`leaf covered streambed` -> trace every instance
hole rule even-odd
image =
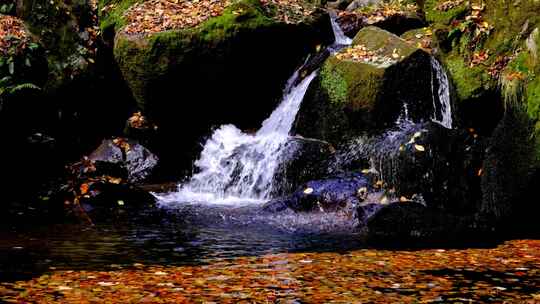
[[[506,242],[494,248],[478,249],[379,250],[365,249],[342,252],[311,253],[278,253],[252,257],[220,258],[209,260],[207,264],[192,266],[164,266],[135,264],[106,271],[53,271],[27,281],[0,284],[0,300],[16,303],[132,303],[136,302],[159,303],[183,303],[187,302],[224,303],[251,302],[264,303],[324,303],[328,302],[347,303],[435,303],[439,302],[466,303],[538,303],[540,299],[540,240],[515,240]]]

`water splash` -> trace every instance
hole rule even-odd
[[[434,113],[432,119],[435,122],[448,129],[452,129],[452,114],[451,107],[450,90],[448,77],[444,69],[437,59],[431,57],[432,71],[433,74],[431,84],[433,100]],[[437,94],[435,94],[435,85],[437,85]]]
[[[161,203],[171,203],[184,202],[224,204],[248,204],[262,202],[270,199],[276,186],[275,174],[281,163],[287,159],[284,153],[291,129],[303,98],[311,82],[316,76],[317,70],[311,72],[308,76],[301,78],[300,74],[306,63],[289,78],[284,90],[282,102],[263,123],[261,128],[254,134],[246,134],[233,125],[225,125],[216,130],[211,137],[205,144],[199,159],[195,163],[198,173],[194,174],[190,181],[180,186],[177,192],[157,197]],[[335,21],[335,13],[331,14],[331,21],[336,43],[329,47],[332,50],[351,44],[352,40],[345,36]]]
[[[287,87],[282,103],[263,124],[262,128],[254,135],[245,133],[232,125],[225,125],[216,130],[209,140],[205,144],[200,157],[195,163],[199,172],[194,175],[188,183],[180,186],[179,192],[162,199],[168,201],[180,201],[217,202],[221,203],[234,202],[241,202],[252,203],[269,199],[274,185],[274,176],[279,164],[281,153],[288,140],[290,131],[304,95],[310,83],[316,75],[315,71],[305,78],[296,86],[291,88]],[[298,77],[296,72],[289,81],[290,84]]]

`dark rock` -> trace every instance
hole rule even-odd
[[[447,129],[437,123],[432,122],[415,124],[410,122],[402,122],[397,128],[388,130],[382,134],[371,137],[360,137],[336,153],[336,159],[332,164],[333,170],[352,170],[356,168],[372,168],[374,176],[384,183],[386,189],[392,189],[396,196],[410,199],[414,197],[422,197],[428,206],[455,214],[474,214],[478,209],[478,204],[481,199],[480,180],[478,173],[482,166],[484,145],[478,134],[456,129]]]
[[[265,205],[264,210],[274,212],[281,212],[289,209],[298,212],[328,212],[343,211],[355,214],[358,206],[364,198],[363,194],[359,194],[363,189],[367,192],[372,189],[370,180],[361,174],[355,174],[351,173],[322,180],[317,180],[308,182],[301,187],[290,196],[280,199],[275,200]]]
[[[447,241],[460,239],[475,228],[472,216],[464,217],[458,217],[446,214],[436,210],[431,209],[419,203],[410,202],[408,203],[394,203],[382,208],[373,216],[367,221],[367,233],[368,239],[379,241],[406,242],[421,240],[444,240]]]
[[[503,118],[495,130],[491,138],[487,149],[485,161],[483,165],[482,186],[483,197],[481,207],[481,213],[499,223],[509,220],[525,213],[529,210],[534,210],[535,200],[521,199],[528,186],[536,187],[529,184],[533,179],[536,160],[534,139],[531,135],[533,127],[524,109],[517,105],[509,105]]]
[[[89,198],[84,198],[79,202],[86,215],[82,215],[82,220],[87,215],[93,223],[98,222],[124,215],[128,215],[131,213],[141,213],[155,208],[156,199],[149,193],[136,186],[128,184],[116,184],[103,182],[93,186],[93,191],[96,191],[98,194]],[[79,209],[73,207],[72,212],[78,213]]]
[[[320,140],[297,137],[291,137],[283,149],[281,164],[277,171],[275,180],[284,181],[280,186],[276,195],[281,195],[292,192],[302,184],[315,179],[328,175],[328,162],[332,157],[335,150],[329,143]]]
[[[139,183],[145,180],[152,172],[158,162],[158,158],[150,151],[136,141],[128,140],[122,142],[128,146],[123,146],[120,144],[114,142],[114,140],[103,140],[102,144],[89,156],[89,159],[97,163],[101,163],[120,164],[120,166],[126,169],[128,174],[128,180],[133,183]]]

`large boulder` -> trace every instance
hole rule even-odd
[[[481,196],[480,184],[485,145],[485,141],[474,132],[455,129],[448,129],[434,122],[421,123],[401,122],[397,127],[390,129],[379,135],[371,136],[361,136],[336,152],[335,160],[331,162],[331,170],[336,171],[350,171],[361,170],[376,180],[385,189],[403,200],[412,200],[423,201],[427,206],[449,213],[462,215],[477,213]]]
[[[328,58],[322,68],[320,74],[312,83],[309,88],[295,123],[297,133],[303,136],[322,139],[336,145],[367,130],[382,130],[393,125],[406,105],[410,119],[417,120],[428,119],[433,111],[432,82],[431,63],[429,54],[422,50],[412,46],[397,36],[378,28],[370,27],[362,29],[355,38],[352,46]]]
[[[114,56],[141,110],[158,126],[158,138],[155,149],[165,163],[177,163],[182,158],[187,165],[200,148],[196,143],[215,125],[232,123],[243,129],[256,129],[262,120],[269,115],[279,99],[285,81],[302,62],[303,58],[321,44],[329,44],[333,39],[328,15],[304,0],[291,2],[244,0],[238,2],[224,1],[188,3],[177,3],[151,0],[129,6],[130,1],[121,1],[122,5],[103,6],[108,15],[102,21],[102,30],[116,32],[114,43]],[[192,145],[183,145],[182,149],[174,149],[170,144],[170,139],[176,137],[181,129],[183,141]],[[162,11],[163,15],[156,16],[156,11]]]
[[[473,214],[478,211],[478,205],[481,198],[480,178],[485,146],[476,133],[468,131],[448,129],[434,122],[423,123],[404,128],[399,132],[393,132],[377,143],[372,155],[370,155],[373,163],[380,164],[378,168],[381,180],[389,187],[394,189],[397,196],[406,198],[421,197],[430,208],[440,210],[450,214],[460,215]],[[381,153],[377,152],[378,149],[387,151]]]

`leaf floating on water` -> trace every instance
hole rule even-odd
[[[153,274],[156,275],[163,276],[168,275],[168,273],[160,271],[158,271]]]
[[[167,266],[163,265],[148,265],[143,268],[128,268],[105,271],[101,269],[92,270],[54,271],[28,280],[0,284],[0,302],[15,303],[81,303],[81,299],[99,303],[137,303],[144,302],[159,303],[245,303],[289,302],[338,303],[413,303],[485,303],[488,296],[495,303],[538,303],[540,295],[536,290],[539,268],[535,267],[540,256],[540,240],[511,240],[493,248],[398,250],[384,250],[362,249],[349,251],[345,254],[340,252],[312,252],[267,254],[259,256],[246,256],[227,259],[210,259],[202,265]],[[479,276],[475,281],[463,275],[469,273]],[[155,276],[156,272],[169,273],[170,277]],[[73,291],[59,292],[64,287],[72,287]],[[533,288],[533,292],[526,292],[525,288]]]
[[[80,189],[80,193],[83,195],[87,193],[88,193],[89,187],[90,186],[86,183],[82,183],[84,184],[81,184]]]
[[[308,195],[312,193],[313,193],[314,189],[313,191],[313,188],[307,188],[304,190],[304,194],[308,194]]]
[[[414,146],[417,151],[423,152],[425,151],[425,147],[421,145],[415,144],[415,146]]]
[[[420,132],[416,132],[413,136],[413,138],[417,138],[421,136],[422,134],[422,132],[418,131]]]
[[[73,288],[66,286],[60,286],[56,289],[59,291],[63,291],[72,290]]]
[[[124,206],[124,204],[125,204],[123,200],[118,200],[117,203],[119,206]]]

